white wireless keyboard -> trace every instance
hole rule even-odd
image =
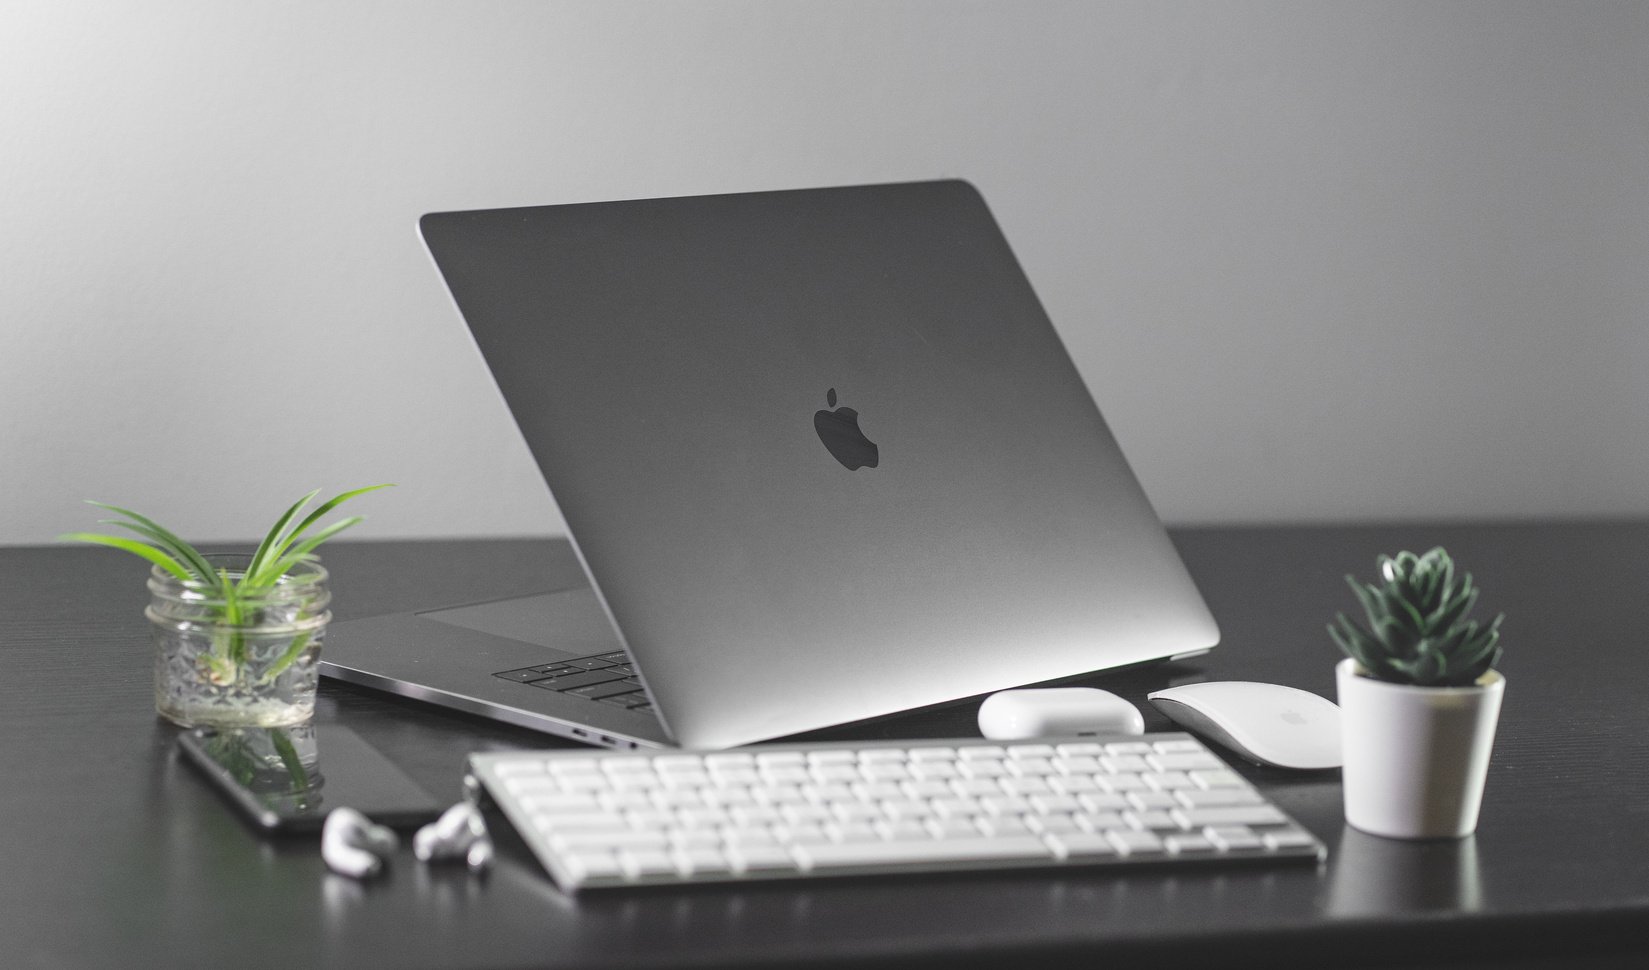
[[[496,802],[559,885],[569,891],[607,887],[989,869],[1323,859],[1325,847],[1188,734],[1164,733],[1114,738],[1077,738],[1005,743],[961,740],[766,745],[720,752],[593,752],[586,750],[473,754],[469,760],[471,776]]]

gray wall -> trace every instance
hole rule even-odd
[[[253,535],[295,494],[392,479],[402,487],[363,501],[366,537],[557,532],[562,524],[413,232],[422,211],[965,175],[983,189],[1163,516],[1173,522],[1647,514],[1649,503],[1649,3],[1244,3],[872,2],[26,3],[5,0],[0,19],[0,543],[41,542],[92,520],[81,498],[127,503],[202,539]]]

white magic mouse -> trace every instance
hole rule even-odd
[[[1147,694],[1149,700],[1172,721],[1223,746],[1252,761],[1285,768],[1326,769],[1341,766],[1341,711],[1334,703],[1318,695],[1287,686],[1252,682],[1208,682],[1179,686]]]
[[[1040,737],[1095,735],[1140,734],[1144,727],[1142,714],[1133,704],[1113,693],[1095,688],[1067,687],[1063,688],[1017,689],[998,692],[986,698],[978,711],[978,726],[984,737],[999,740],[1013,740]]]

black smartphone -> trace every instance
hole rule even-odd
[[[437,818],[445,806],[353,731],[341,726],[308,724],[285,728],[194,729],[181,734],[178,742],[187,759],[216,784],[255,826],[267,832],[318,832],[330,810],[343,805],[359,810],[375,822],[397,828],[415,828]]]

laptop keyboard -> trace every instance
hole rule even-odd
[[[541,689],[550,690],[644,713],[652,713],[654,709],[631,665],[628,656],[621,651],[499,672],[493,676]]]

